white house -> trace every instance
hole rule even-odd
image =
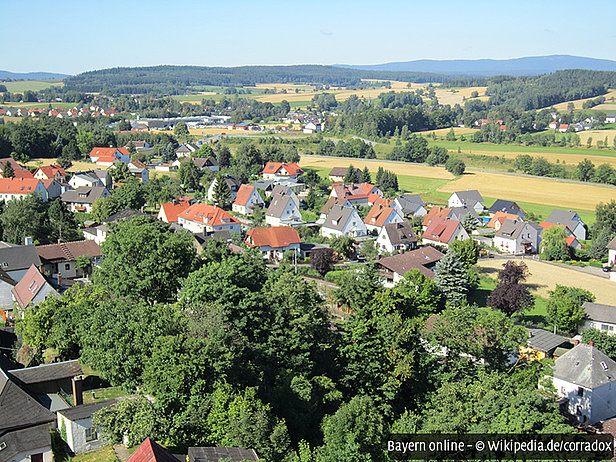
[[[178,215],[178,224],[184,228],[194,233],[200,233],[209,234],[218,231],[226,230],[239,233],[241,230],[241,224],[236,218],[218,207],[200,203],[192,205]]]
[[[303,129],[303,133],[309,134],[320,133],[322,132],[322,125],[323,124],[319,123],[310,122],[305,125]]]
[[[502,252],[514,254],[527,253],[535,253],[539,252],[541,237],[541,227],[535,224],[518,220],[514,220],[506,219],[503,223],[498,231],[496,232],[493,240],[494,246]]]
[[[415,194],[409,194],[405,195],[402,195],[395,198],[392,207],[403,217],[408,215],[417,216],[425,216],[427,213],[426,205],[419,195]]]
[[[427,227],[422,236],[422,242],[425,244],[433,244],[447,247],[455,241],[458,240],[466,240],[470,238],[467,232],[458,220],[447,219],[443,219],[439,217],[435,217]]]
[[[73,190],[65,191],[61,196],[62,202],[66,203],[69,209],[73,212],[84,212],[89,213],[91,212],[93,203],[98,199],[110,195],[109,191],[105,188],[101,186],[89,187],[83,186]]]
[[[591,328],[599,330],[609,335],[616,335],[616,306],[595,303],[589,302],[585,302],[582,306],[586,316],[584,324],[580,327],[580,331]]]
[[[591,424],[614,417],[616,413],[616,362],[594,347],[592,343],[590,344],[581,343],[554,361],[553,384],[559,396],[568,400],[567,404],[569,413],[576,417],[579,422]]]
[[[379,252],[385,252],[404,251],[414,249],[417,243],[417,238],[408,219],[403,221],[387,224],[382,227],[378,235],[376,243]]]
[[[365,224],[354,207],[345,207],[338,205],[334,205],[330,210],[322,225],[320,233],[325,237],[339,237],[344,235],[354,237],[365,236],[368,232]]]
[[[281,260],[285,252],[292,251],[299,253],[301,241],[299,234],[295,229],[289,226],[276,226],[268,228],[255,228],[251,229],[247,232],[246,243],[252,247],[258,247],[265,258],[276,260]]]
[[[453,192],[448,201],[448,208],[459,207],[464,207],[464,206],[475,209],[476,213],[480,213],[484,211],[483,198],[478,190],[468,190],[464,191]]]
[[[261,207],[265,204],[257,188],[254,186],[246,184],[242,184],[232,205],[232,211],[246,215],[252,215],[254,211],[255,207]]]
[[[94,147],[90,153],[90,161],[99,164],[99,162],[104,164],[113,163],[115,158],[117,161],[121,161],[127,164],[130,160],[130,152],[125,148],[115,148],[111,147],[107,148],[103,147]]]
[[[298,179],[303,175],[303,171],[297,163],[288,163],[272,162],[268,162],[265,166],[262,172],[262,177],[265,179]]]
[[[546,219],[544,223],[550,223],[564,225],[574,234],[577,239],[582,240],[586,240],[586,226],[577,212],[569,210],[567,211],[559,210],[555,209]]]
[[[291,196],[287,195],[276,194],[272,196],[272,200],[265,216],[265,222],[272,226],[290,226],[300,224],[302,223],[302,217],[299,209]]]
[[[58,428],[61,432],[66,434],[66,442],[70,448],[75,453],[81,453],[91,451],[106,446],[106,442],[92,425],[92,417],[94,413],[99,411],[104,408],[111,407],[117,403],[119,399],[111,399],[87,404],[83,404],[57,411],[57,424]]]
[[[7,202],[13,199],[23,198],[29,194],[34,193],[38,194],[43,201],[48,201],[48,192],[42,180],[31,178],[0,178],[0,200]]]
[[[236,197],[241,185],[239,181],[235,178],[227,175],[223,177],[225,182],[226,182],[230,192],[230,196],[229,197],[231,201],[234,201]],[[216,177],[209,186],[207,194],[207,201],[214,201],[216,184],[218,180],[218,177]]]
[[[69,180],[69,185],[74,189],[84,186],[90,187],[99,186],[105,186],[100,178],[92,172],[82,172],[80,173],[75,173]]]
[[[364,222],[368,231],[375,231],[379,232],[385,224],[395,223],[399,223],[403,221],[403,217],[399,215],[397,211],[392,208],[379,203],[375,203],[364,220]]]

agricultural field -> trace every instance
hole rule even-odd
[[[530,274],[526,282],[532,294],[547,298],[550,290],[554,290],[557,284],[562,285],[582,288],[588,290],[596,296],[596,303],[612,304],[616,298],[616,284],[608,279],[597,276],[573,269],[563,267],[533,259],[513,259],[517,262],[523,262],[528,266]],[[481,259],[478,264],[482,274],[491,277],[495,277],[505,261],[513,260],[493,259]]]
[[[568,110],[569,103],[573,103],[575,109],[582,109],[583,103],[587,101],[592,99],[596,99],[597,97],[589,98],[560,103],[553,106],[556,110],[560,111],[564,111]],[[607,102],[611,102],[611,98],[614,98],[616,101],[616,90],[609,90],[609,92],[602,96],[605,96]],[[606,110],[599,107],[604,105],[600,105],[591,109],[598,110]]]
[[[487,87],[466,87],[468,88],[453,89],[437,88],[435,93],[440,104],[453,106],[457,104],[463,105],[465,100],[472,99],[478,99],[486,102],[490,97],[484,95]],[[470,98],[473,91],[477,91],[480,96],[474,98]]]
[[[48,80],[28,80],[9,82],[1,82],[1,84],[6,86],[8,91],[12,93],[22,93],[27,90],[34,91],[38,91],[54,86],[63,86],[63,83],[61,79],[52,79]]]
[[[72,161],[72,166],[66,171],[72,173],[84,171],[88,171],[94,169],[107,169],[107,167],[97,165],[90,162],[80,161]],[[30,160],[26,165],[26,167],[38,167],[50,165],[57,164],[57,159],[53,158],[41,158]]]

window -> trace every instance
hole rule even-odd
[[[66,263],[68,264],[65,264],[65,270],[70,270],[70,264]]]
[[[579,396],[583,396],[583,391],[584,391],[582,387],[578,387],[577,394]]]
[[[98,440],[98,435],[96,429],[92,428],[89,428],[85,430],[85,440],[86,442],[90,442]]]

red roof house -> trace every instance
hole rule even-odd
[[[183,227],[195,233],[211,233],[216,231],[227,230],[234,232],[241,232],[241,226],[239,220],[227,212],[218,207],[202,203],[198,203],[192,205],[178,215],[178,223]]]
[[[469,239],[469,236],[465,229],[461,225],[460,221],[448,219],[443,219],[439,217],[435,217],[427,227],[422,236],[423,244],[430,243],[447,247],[456,240],[464,240]]]
[[[164,448],[149,438],[147,438],[127,460],[127,462],[179,462],[179,460]]]
[[[178,215],[190,207],[191,203],[188,201],[180,200],[161,204],[157,218],[167,223],[173,223],[178,221]]]
[[[266,227],[250,229],[247,233],[246,242],[250,247],[259,247],[264,256],[273,259],[280,259],[286,251],[292,250],[298,252],[301,241],[299,234],[295,229],[289,226]]]
[[[290,163],[268,162],[262,172],[263,178],[266,179],[289,178],[298,178],[303,174],[303,170],[299,166],[297,163]]]

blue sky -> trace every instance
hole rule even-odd
[[[286,2],[266,0],[205,1],[55,0],[0,0],[2,15],[3,45],[0,49],[0,69],[15,72],[43,71],[73,74],[89,70],[112,67],[166,64],[184,64],[214,66],[230,66],[260,64],[372,64],[420,59],[467,59],[490,58],[498,59],[555,54],[567,54],[616,60],[616,31],[613,26],[614,0],[580,1],[561,0],[557,2],[519,0],[507,2],[442,0],[438,2],[385,0],[377,1],[324,1]]]

